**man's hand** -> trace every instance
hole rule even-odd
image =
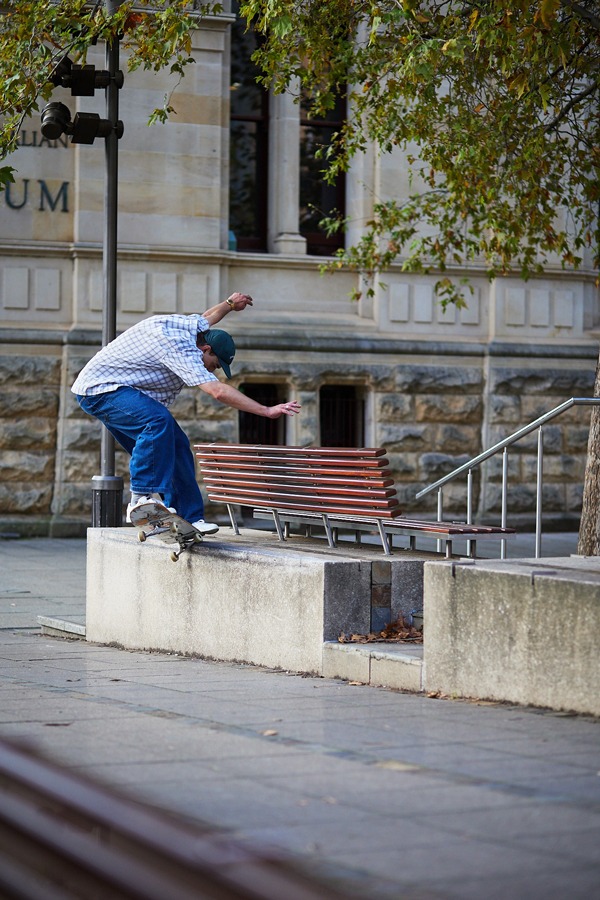
[[[297,401],[291,401],[267,408],[268,412],[267,417],[271,419],[276,419],[284,415],[292,416],[300,412],[301,406]]]
[[[226,301],[232,310],[239,311],[245,310],[246,306],[253,305],[253,300],[251,296],[237,292],[234,292]]]
[[[207,310],[204,314],[204,318],[208,321],[210,328],[219,323],[227,314],[233,311],[242,311],[248,306],[253,305],[253,298],[249,295],[235,292],[226,300],[221,302]]]

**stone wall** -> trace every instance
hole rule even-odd
[[[596,361],[589,347],[576,358],[517,356],[496,357],[486,353],[426,353],[406,353],[400,341],[394,354],[389,345],[373,341],[361,352],[322,352],[317,348],[303,350],[290,338],[287,350],[267,353],[268,337],[256,334],[238,351],[232,383],[235,387],[249,380],[279,382],[285,395],[303,403],[301,416],[286,421],[286,443],[299,445],[320,444],[318,391],[322,384],[357,384],[365,391],[367,415],[365,444],[386,447],[392,464],[401,506],[408,513],[430,517],[436,512],[436,492],[417,502],[414,494],[469,459],[572,396],[591,396]],[[0,532],[82,534],[90,519],[92,476],[99,474],[100,426],[80,410],[69,388],[77,374],[97,348],[98,335],[82,344],[74,334],[56,332],[36,341],[0,344],[0,472]],[[590,411],[581,407],[572,409],[544,428],[544,514],[546,527],[576,527],[580,513]],[[235,441],[239,439],[237,412],[216,402],[199,390],[185,389],[172,409],[192,441]],[[534,520],[537,439],[534,433],[521,441],[509,455],[509,524],[528,527]],[[474,508],[477,520],[498,523],[500,515],[501,456],[497,456],[474,478]],[[464,519],[466,511],[466,481],[458,480],[444,489],[444,516]],[[128,490],[128,459],[119,449],[115,462]],[[212,512],[224,519],[223,509]]]
[[[15,520],[21,520],[36,533],[43,533],[51,516],[55,473],[61,378],[61,349],[54,347],[42,348],[17,345],[0,347],[0,522],[10,523]]]

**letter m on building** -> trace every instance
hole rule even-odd
[[[40,201],[39,210],[42,211],[46,210],[46,202],[51,211],[55,211],[59,203],[61,203],[60,211],[64,212],[68,212],[68,192],[69,182],[63,182],[54,197],[52,195],[45,181],[40,179],[39,181],[40,187]]]

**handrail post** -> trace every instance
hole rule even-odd
[[[437,494],[437,521],[440,522],[443,520],[443,489],[440,487]],[[438,539],[436,543],[436,548],[438,553],[442,551],[442,540]]]
[[[538,431],[537,454],[536,491],[536,522],[535,545],[535,559],[541,558],[541,528],[542,506],[542,488],[543,466],[543,427],[540,426]]]
[[[508,447],[505,447],[503,451],[502,468],[502,480],[501,503],[501,528],[507,528],[507,491],[508,469]],[[501,541],[501,559],[506,559],[506,548],[507,542],[504,537]]]
[[[472,521],[473,493],[473,469],[469,468],[467,475],[467,500],[466,523],[470,525]],[[472,549],[472,541],[467,539],[467,556],[471,559]]]

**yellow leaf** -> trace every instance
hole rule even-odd
[[[555,20],[557,11],[560,7],[560,0],[541,0],[538,12],[536,15],[536,19],[540,19],[543,26],[547,28],[551,27],[553,20]]]
[[[528,84],[527,77],[525,73],[521,72],[515,76],[509,81],[508,85],[509,89],[517,93],[518,98],[522,98],[521,97],[527,88]]]

